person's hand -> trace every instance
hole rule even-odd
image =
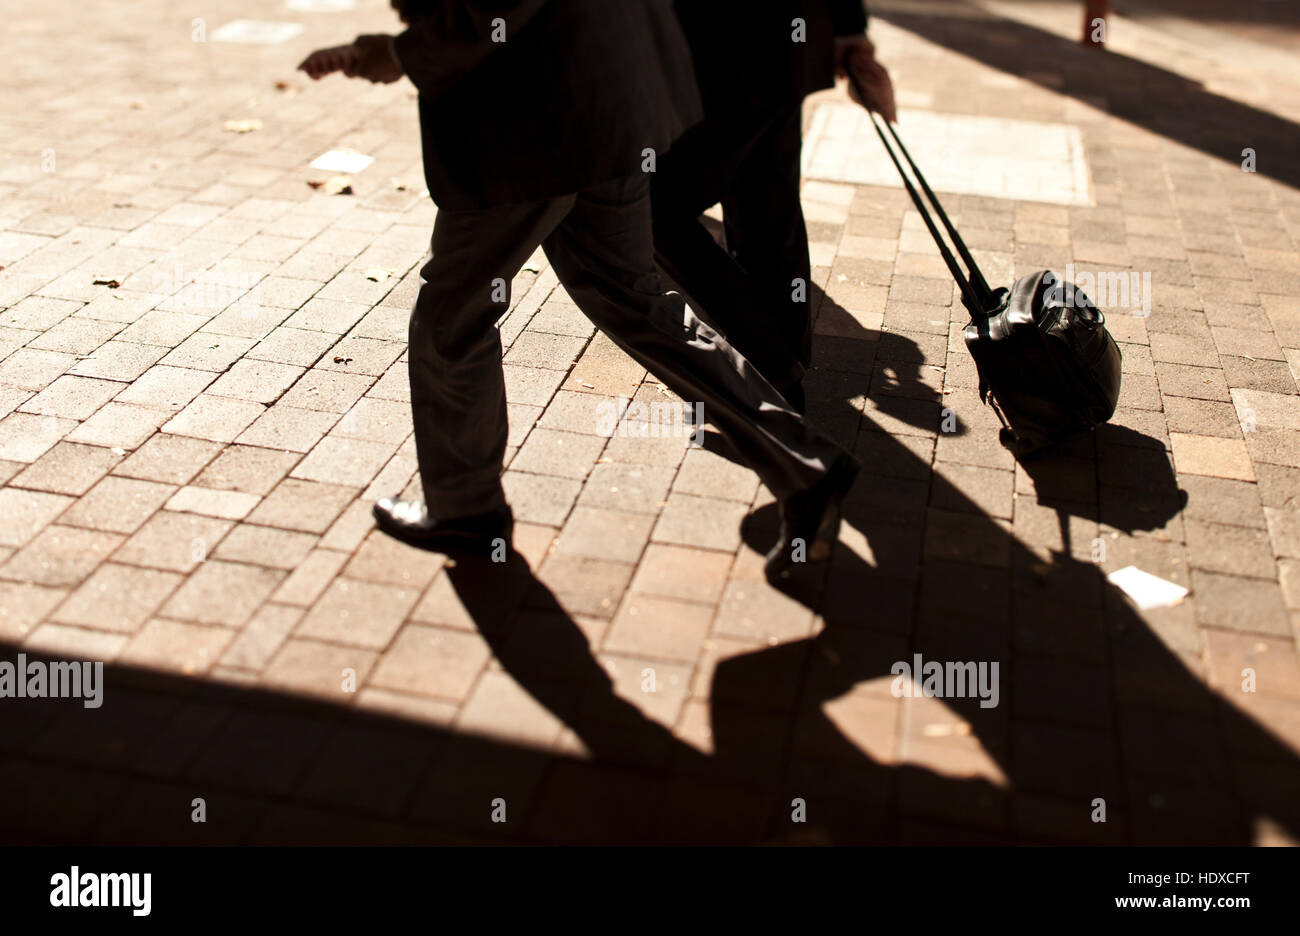
[[[405,74],[393,48],[393,36],[385,34],[359,35],[352,45],[357,51],[356,59],[343,71],[350,77],[362,77],[374,83],[391,83],[399,80]]]
[[[852,99],[868,109],[879,113],[891,122],[898,122],[893,85],[887,70],[875,58],[874,46],[866,35],[836,38],[837,75],[850,77],[849,92]]]
[[[328,74],[339,71],[345,71],[351,62],[355,60],[357,52],[354,46],[346,45],[317,50],[313,52],[299,64],[298,69],[304,71],[314,80],[318,80]]]

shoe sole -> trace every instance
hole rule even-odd
[[[478,555],[488,555],[494,551],[498,538],[508,545],[512,542],[513,521],[506,524],[505,528],[492,534],[460,534],[444,531],[421,535],[413,533],[408,528],[391,522],[386,514],[374,506],[371,512],[379,528],[389,536],[408,545],[429,551]]]
[[[824,562],[832,556],[842,520],[841,506],[844,500],[856,481],[861,469],[857,463],[851,460],[844,463],[844,477],[827,500],[818,528],[809,544],[805,560],[799,565],[807,565]],[[793,571],[794,561],[786,556],[785,561],[778,568],[764,567],[768,579],[789,579]]]

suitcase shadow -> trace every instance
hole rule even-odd
[[[1286,790],[1300,782],[1300,760],[1290,745],[1257,722],[1251,711],[1285,719],[1287,710],[1238,689],[1239,675],[1220,675],[1218,691],[1209,687],[1191,604],[1141,614],[1104,576],[1128,561],[1122,549],[1138,549],[1137,564],[1188,586],[1185,568],[1150,565],[1181,532],[1180,513],[1187,503],[1162,442],[1123,426],[1107,425],[1020,466],[1015,530],[1026,529],[1032,545],[936,474],[895,433],[876,431],[864,473],[844,504],[845,529],[830,568],[791,579],[780,591],[820,615],[824,627],[816,636],[725,660],[717,666],[711,694],[713,734],[721,761],[737,759],[750,734],[739,714],[716,700],[754,696],[756,686],[802,685],[801,724],[790,733],[807,778],[843,776],[828,765],[862,764],[864,740],[899,764],[874,791],[893,805],[881,814],[895,832],[910,814],[946,818],[961,829],[921,823],[921,840],[979,841],[978,828],[995,840],[1159,844],[1188,843],[1249,844],[1261,829],[1300,834],[1300,809]],[[986,708],[979,698],[895,699],[893,667],[916,656],[943,664],[1000,662],[1001,698]],[[777,534],[775,504],[748,516],[741,531],[747,544],[761,553]],[[850,716],[842,729],[829,714],[838,707],[899,724],[896,744]],[[862,814],[846,806],[826,831],[835,840],[869,840],[850,820]],[[918,756],[947,770],[915,773],[905,762]],[[947,784],[981,777],[999,780],[990,788]],[[1095,822],[1092,811],[1104,801],[1107,821]]]

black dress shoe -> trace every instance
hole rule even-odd
[[[423,502],[404,501],[393,498],[384,498],[375,503],[372,511],[380,529],[400,541],[419,548],[441,552],[457,552],[487,555],[502,544],[510,544],[513,529],[513,514],[508,506],[483,514],[439,520],[430,517]]]
[[[859,466],[849,455],[843,453],[832,465],[826,476],[812,487],[780,502],[781,531],[778,541],[767,555],[765,571],[770,580],[788,579],[797,564],[823,561],[829,558],[838,537],[841,503],[857,477]]]

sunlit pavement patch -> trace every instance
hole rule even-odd
[[[900,112],[898,128],[904,140],[936,191],[1066,205],[1092,205],[1090,182],[1080,129],[1064,124],[909,110]],[[804,146],[803,167],[805,178],[844,183],[902,187],[896,171],[883,148],[865,110],[853,103],[825,102],[816,109]]]

